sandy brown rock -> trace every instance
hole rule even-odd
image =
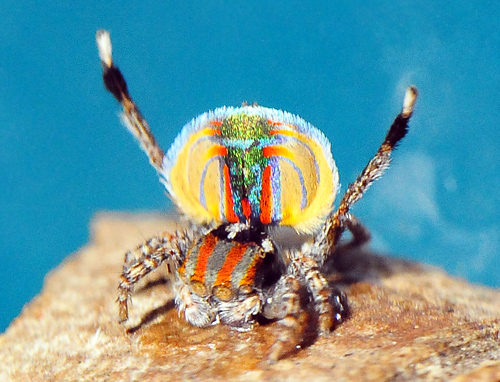
[[[42,293],[26,306],[21,314],[0,338],[0,381],[133,381],[200,380],[377,381],[489,381],[500,380],[500,292],[466,283],[450,277],[436,269],[360,252],[346,256],[337,265],[351,282],[345,285],[353,315],[327,338],[310,337],[302,350],[272,366],[263,366],[262,361],[275,338],[274,325],[256,326],[251,332],[241,333],[220,325],[204,329],[194,328],[179,318],[171,300],[172,296],[161,271],[151,277],[134,293],[130,322],[125,327],[117,323],[116,291],[124,252],[158,231],[173,229],[173,224],[152,215],[101,214],[93,222],[93,241],[48,275]]]

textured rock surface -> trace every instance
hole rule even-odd
[[[248,333],[240,333],[223,326],[202,329],[191,327],[178,317],[172,303],[170,291],[161,272],[154,274],[135,292],[128,332],[117,321],[116,290],[124,252],[158,231],[172,229],[173,224],[152,215],[100,214],[93,223],[93,241],[47,276],[43,291],[23,311],[0,338],[0,381],[67,381],[88,380],[105,381],[223,380],[410,381],[425,380],[500,381],[500,292],[453,279],[436,269],[361,252],[344,254],[338,266],[344,270],[344,278],[352,280],[346,287],[353,316],[327,338],[311,338],[298,353],[269,367],[261,363],[275,337],[274,325],[258,326]]]

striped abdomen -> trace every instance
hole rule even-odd
[[[246,106],[239,108],[222,108],[202,115],[186,126],[164,158],[162,176],[170,194],[182,212],[198,223],[249,223],[253,225],[281,225],[290,226],[301,232],[312,232],[320,226],[331,209],[338,188],[338,174],[330,150],[330,143],[320,131],[302,119],[289,113],[257,106]]]

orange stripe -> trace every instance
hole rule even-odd
[[[210,121],[210,124],[216,126],[220,126],[222,125],[222,121]],[[220,135],[220,131],[219,129],[219,133]]]
[[[209,257],[211,256],[217,243],[217,237],[209,234],[204,237],[203,243],[200,247],[199,250],[196,267],[190,281],[196,281],[204,283],[205,279],[205,275]]]
[[[274,156],[281,156],[287,158],[291,160],[293,159],[293,155],[291,151],[290,150],[280,146],[268,146],[263,148],[263,153],[264,157],[268,158]]]
[[[255,277],[257,270],[259,266],[263,260],[263,256],[254,253],[254,257],[252,263],[247,269],[245,273],[245,275],[241,280],[239,285],[237,286],[240,287],[246,285],[253,285],[255,281]]]
[[[246,198],[243,198],[241,202],[243,214],[246,218],[248,221],[251,215],[251,208],[249,200],[245,197]]]
[[[231,277],[236,265],[240,262],[249,246],[249,244],[234,242],[233,246],[226,255],[226,259],[222,267],[218,272],[217,277],[215,281],[214,286],[223,285],[229,287],[231,282]]]
[[[205,128],[201,130],[203,135],[210,135],[208,136],[217,135],[221,135],[221,130],[216,128],[205,127]],[[213,123],[211,122],[210,122],[211,124]],[[216,126],[218,126],[217,124]]]
[[[230,177],[228,165],[224,165],[223,171],[224,173],[225,200],[225,216],[229,223],[235,223],[239,221],[239,220],[234,211],[234,203],[231,191]]]
[[[207,151],[204,157],[204,159],[205,163],[209,159],[215,156],[226,156],[227,154],[227,149],[225,146],[217,145],[212,145]]]
[[[261,214],[260,215],[260,221],[266,225],[271,223],[272,213],[271,202],[272,204],[271,173],[271,168],[269,165],[265,167],[262,178],[261,194],[260,205]]]
[[[267,123],[270,125],[274,126],[278,126],[283,125],[283,123],[278,121],[267,120]]]

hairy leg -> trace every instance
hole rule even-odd
[[[408,123],[413,112],[417,96],[417,87],[411,86],[406,91],[402,110],[395,119],[377,152],[354,182],[350,184],[346,192],[341,200],[338,209],[330,217],[321,231],[317,235],[313,244],[315,248],[311,251],[314,258],[321,264],[334,250],[343,232],[347,228],[352,232],[355,239],[359,241],[363,236],[367,236],[359,227],[361,226],[357,220],[349,213],[351,206],[358,201],[368,189],[375,180],[381,177],[391,162],[391,154],[398,144],[404,137],[408,130]]]
[[[118,289],[119,318],[122,322],[128,320],[128,303],[135,284],[141,279],[156,269],[165,262],[169,262],[172,266],[177,267],[181,264],[185,255],[186,249],[190,244],[190,240],[184,235],[178,236],[170,234],[163,234],[154,237],[148,240],[133,251],[126,252],[125,261]]]
[[[106,88],[120,103],[123,109],[123,121],[128,129],[138,141],[141,147],[150,160],[150,162],[159,173],[162,168],[162,163],[164,154],[162,149],[160,148],[153,135],[146,120],[144,119],[137,106],[130,96],[126,82],[120,70],[114,64],[112,57],[112,47],[109,33],[105,30],[99,30],[96,35],[96,39],[103,70],[103,80]]]
[[[300,304],[300,284],[295,275],[291,274],[287,274],[282,277],[276,285],[272,297],[268,299],[263,311],[263,315],[267,318],[272,319],[278,319],[277,323],[277,337],[270,349],[267,360],[270,363],[274,363],[286,355],[294,350],[297,345],[301,342],[307,322],[307,316],[302,310]]]
[[[250,329],[253,322],[253,317],[261,311],[262,304],[261,297],[256,293],[250,293],[234,300],[226,302],[224,301],[218,303],[218,312],[221,322],[240,330],[246,330]]]

